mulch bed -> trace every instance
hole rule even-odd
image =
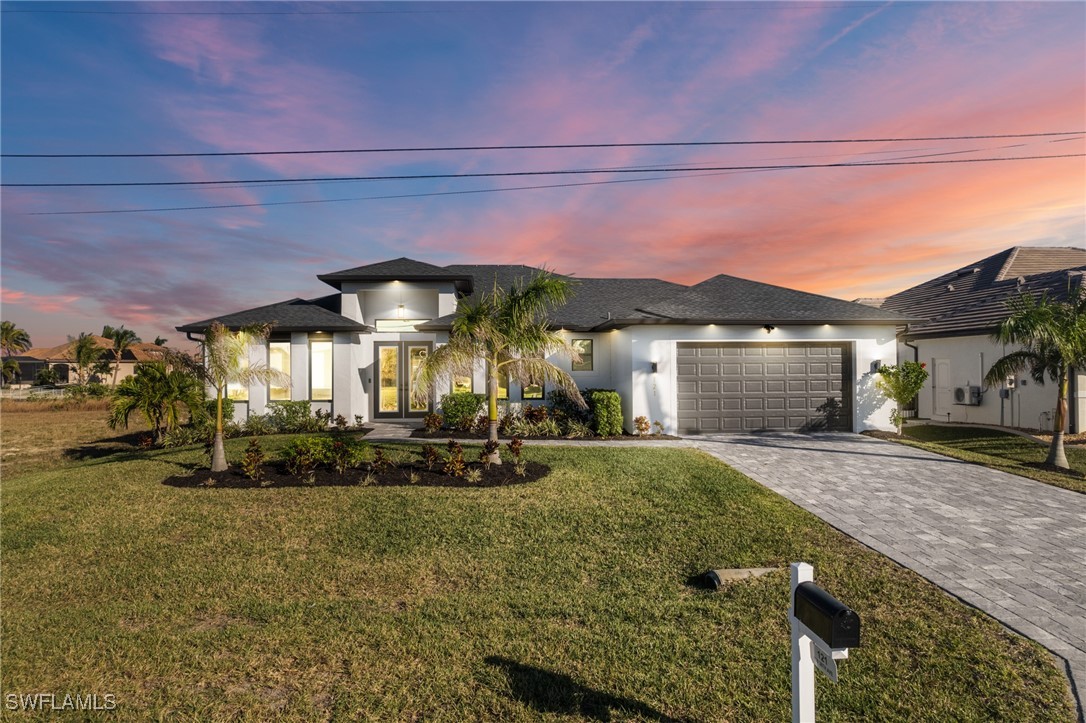
[[[620,436],[600,437],[602,436],[582,437],[546,436],[535,435],[518,438],[528,441],[548,440],[553,441],[573,441],[577,442],[612,441],[637,442],[653,440],[678,440],[682,438],[674,436],[650,434],[642,436],[626,434]],[[484,441],[488,439],[488,432],[481,432],[446,430],[441,430],[437,432],[428,432],[422,428],[417,428],[411,432],[411,438],[446,440],[450,439]],[[511,435],[500,435],[500,439],[511,439]]]
[[[331,470],[321,469],[317,471],[313,485],[290,474],[279,464],[263,465],[265,480],[261,483],[250,479],[236,466],[224,472],[212,472],[206,469],[196,470],[192,474],[171,476],[163,481],[164,485],[183,488],[202,487],[215,489],[347,486],[361,486],[368,469],[353,469],[340,476]],[[550,467],[541,463],[527,462],[525,476],[516,475],[511,460],[499,465],[492,465],[488,471],[480,463],[467,464],[469,469],[480,469],[483,479],[475,483],[445,474],[436,466],[433,472],[418,464],[401,465],[393,469],[373,473],[375,480],[372,486],[459,487],[482,488],[509,486],[529,483],[540,479],[550,472]],[[408,478],[412,470],[418,475],[418,482],[412,483]]]

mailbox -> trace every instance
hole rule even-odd
[[[854,648],[860,646],[860,619],[856,612],[849,608],[812,582],[802,582],[795,588],[794,611],[795,617],[832,649]]]

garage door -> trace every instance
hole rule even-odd
[[[850,345],[841,343],[679,343],[677,350],[678,420],[681,433],[714,432],[851,430],[852,402],[850,391],[852,371]]]

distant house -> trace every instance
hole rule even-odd
[[[1057,393],[1053,384],[1037,385],[1026,371],[991,388],[982,380],[994,361],[1014,349],[996,344],[989,338],[1009,312],[1005,302],[1021,293],[1046,294],[1052,299],[1066,299],[1070,292],[1082,287],[1086,266],[1086,249],[1069,247],[1013,247],[886,298],[880,305],[882,309],[924,319],[906,326],[899,335],[899,359],[926,362],[931,376],[917,399],[919,418],[1045,429],[1052,429]],[[1075,432],[1086,429],[1086,370],[1075,370],[1071,377],[1069,408],[1069,430]]]
[[[895,327],[912,319],[890,311],[719,274],[691,287],[653,278],[575,278],[574,298],[551,314],[551,321],[582,354],[579,364],[555,358],[582,388],[612,388],[620,394],[627,429],[638,415],[660,421],[668,432],[840,429],[889,429],[889,405],[873,393],[873,365],[896,354]],[[283,400],[301,400],[347,418],[400,420],[420,417],[434,409],[447,391],[485,392],[485,370],[479,366],[471,376],[452,379],[433,398],[421,404],[412,400],[411,380],[421,360],[436,346],[446,342],[460,302],[498,286],[506,289],[540,271],[523,265],[436,265],[403,258],[317,276],[337,291],[314,300],[295,299],[177,326],[196,341],[213,320],[235,329],[258,321],[275,325],[268,344],[252,350],[251,359],[288,373],[291,387],[248,386],[230,389],[237,419],[266,412],[268,405]],[[504,379],[500,390],[504,405],[543,404],[549,389]]]
[[[76,342],[73,340],[54,347],[37,347],[29,349],[15,359],[20,363],[20,377],[23,382],[32,381],[40,369],[48,367],[55,370],[61,383],[77,382],[74,349]],[[164,347],[144,342],[131,345],[122,355],[117,376],[118,382],[134,373],[135,365],[139,362],[161,359]],[[100,358],[115,364],[112,340],[98,335],[91,335],[96,344],[101,350]],[[97,381],[105,383],[112,383],[113,373],[112,366],[108,377],[104,379],[95,374],[87,381]]]

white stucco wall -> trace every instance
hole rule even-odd
[[[994,362],[1015,349],[998,344],[983,335],[935,339],[922,339],[911,342],[918,350],[918,361],[928,364],[929,378],[918,396],[918,417],[932,420],[1050,429],[1054,420],[1057,395],[1056,384],[1047,379],[1042,386],[1031,379],[1027,369],[1017,374],[1016,385],[1008,399],[1001,399],[999,392],[1003,385],[988,389],[982,379]],[[1086,415],[1086,375],[1078,374],[1075,396],[1068,403],[1077,407],[1075,418],[1080,430]],[[979,385],[983,391],[980,406],[954,404],[954,387]],[[900,360],[914,360],[914,350],[901,344],[898,348]],[[939,370],[944,370],[943,378],[939,378]]]
[[[380,283],[343,283],[341,290],[341,313],[352,320],[371,325],[382,319],[423,319],[428,320],[454,312],[456,308],[455,286],[450,282],[384,282]],[[404,305],[401,317],[399,307],[400,303]]]
[[[662,422],[668,434],[677,433],[677,387],[676,344],[681,341],[721,341],[766,343],[792,341],[831,341],[852,343],[854,352],[853,379],[853,431],[872,429],[893,430],[889,417],[893,405],[875,391],[871,367],[874,361],[892,362],[896,354],[895,328],[891,326],[838,326],[828,325],[779,327],[768,335],[761,326],[688,326],[654,325],[628,328],[612,334],[613,386],[623,397],[624,422],[628,431],[635,416],[646,416],[649,420]],[[657,363],[657,373],[650,371],[653,362]]]

